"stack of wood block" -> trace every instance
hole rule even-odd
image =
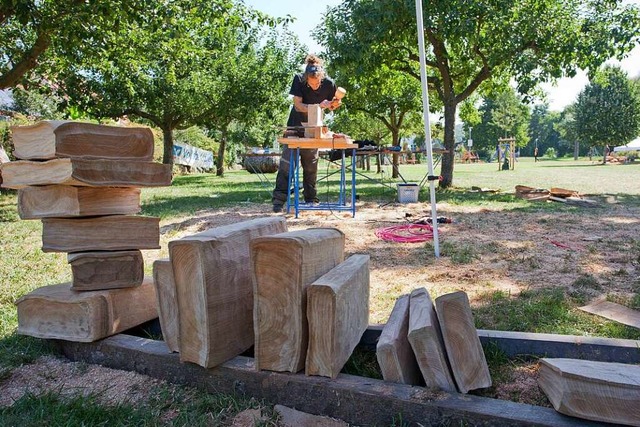
[[[159,218],[136,216],[140,209],[140,186],[168,186],[171,182],[171,166],[153,162],[153,136],[149,128],[117,127],[66,121],[44,121],[35,125],[12,128],[16,161],[2,164],[3,187],[18,189],[18,209],[21,219],[42,219],[43,252],[67,252],[72,272],[73,282],[40,288],[18,300],[18,333],[44,338],[55,338],[76,341],[93,341],[140,324],[156,316],[154,287],[151,279],[145,280],[141,249],[159,249]]]
[[[491,386],[491,380],[483,350],[475,328],[468,298],[465,292],[457,292],[441,296],[433,303],[426,288],[415,289],[410,295],[403,295],[397,300],[389,319],[382,332],[377,347],[377,359],[385,380],[405,384],[421,385],[450,392],[458,391],[462,393]]]

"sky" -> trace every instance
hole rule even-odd
[[[301,42],[307,45],[311,53],[320,53],[323,49],[313,39],[312,35],[313,29],[321,23],[323,15],[328,8],[340,4],[342,0],[312,0],[307,2],[299,0],[243,0],[246,4],[275,17],[284,17],[289,14],[297,19],[289,28],[297,34]],[[576,100],[577,96],[589,81],[585,73],[580,71],[576,77],[559,79],[555,85],[545,84],[541,87],[548,93],[548,100],[551,110],[560,111]],[[611,61],[611,63],[620,65],[622,69],[626,71],[631,78],[640,75],[640,45],[630,52],[628,57],[621,62]]]

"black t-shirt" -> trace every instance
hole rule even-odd
[[[308,84],[302,81],[302,74],[295,74],[289,94],[301,97],[304,104],[319,104],[325,100],[331,100],[334,98],[336,90],[336,86],[332,79],[326,77],[321,81],[321,85],[317,90],[313,90]],[[288,119],[287,126],[301,126],[302,122],[307,122],[307,113],[304,113],[296,111],[293,105]]]

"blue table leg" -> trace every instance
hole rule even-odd
[[[356,203],[356,188],[355,190],[356,184],[356,150],[352,148],[351,174],[351,199],[352,217],[355,217]]]
[[[300,163],[299,165],[300,159],[299,154],[300,148],[296,148],[295,153],[295,179],[294,186],[295,184],[294,196],[295,218],[298,218],[299,210],[299,177]],[[292,151],[292,155],[294,154]]]

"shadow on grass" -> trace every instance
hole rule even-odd
[[[46,354],[55,354],[55,346],[49,341],[32,337],[19,335],[15,333],[4,337],[0,341],[0,381],[6,377],[13,369],[22,365],[32,363],[39,357]]]

